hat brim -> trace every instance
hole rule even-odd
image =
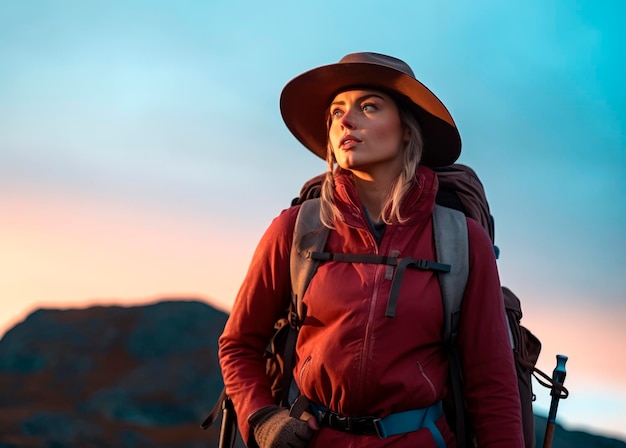
[[[453,119],[445,106],[428,88],[411,76],[389,67],[373,63],[354,62],[326,65],[306,72],[292,79],[283,89],[280,100],[280,109],[284,122],[295,137],[307,148],[322,159],[326,159],[327,143],[326,113],[330,103],[336,94],[347,89],[368,87],[402,95],[408,99],[422,129],[424,144],[422,159],[424,165],[434,167],[450,165],[456,161],[461,151],[461,139]]]

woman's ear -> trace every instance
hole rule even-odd
[[[411,133],[409,128],[407,127],[405,127],[404,130],[403,141],[404,143],[408,143],[410,141]]]

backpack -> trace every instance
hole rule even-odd
[[[531,377],[536,374],[551,379],[535,367],[541,348],[540,340],[521,324],[522,313],[520,300],[509,288],[502,286],[502,292],[515,363],[520,397],[525,444],[526,448],[532,448],[536,446],[532,403],[535,399],[532,387]],[[437,203],[463,212],[466,216],[477,220],[487,232],[494,246],[495,256],[499,258],[500,250],[495,244],[495,227],[493,215],[491,214],[483,185],[474,171],[469,167],[458,163],[450,166],[435,169],[439,182],[439,188],[436,199]],[[471,426],[462,401],[462,373],[458,355],[458,345],[454,339],[448,349],[448,355],[450,363],[450,374],[451,392],[446,401],[447,417],[462,445],[468,447],[475,446],[471,431]],[[456,333],[451,338],[456,339]],[[551,387],[541,382],[547,387]]]
[[[462,395],[463,377],[458,350],[458,322],[468,271],[468,241],[465,217],[473,218],[480,222],[494,242],[494,221],[490,212],[483,185],[473,170],[465,165],[457,164],[435,170],[439,180],[439,189],[433,214],[433,224],[437,261],[402,259],[403,266],[397,266],[393,281],[398,289],[405,268],[431,269],[439,273],[445,319],[442,335],[450,366],[448,395],[443,402],[446,417],[457,438],[458,448],[476,447],[472,432],[472,428]],[[288,408],[298,395],[292,376],[297,335],[306,312],[302,298],[319,262],[332,256],[334,260],[350,262],[390,262],[387,258],[368,255],[348,254],[330,254],[323,252],[329,229],[323,226],[319,218],[319,197],[325,173],[308,180],[290,205],[301,205],[294,232],[291,256],[292,298],[289,308],[276,322],[274,335],[266,350],[266,372],[272,380],[272,392],[277,404]],[[536,444],[532,403],[534,399],[531,377],[539,375],[546,381],[537,380],[545,387],[553,387],[552,379],[535,367],[541,348],[541,343],[532,333],[520,324],[522,315],[520,300],[508,288],[502,287],[503,298],[517,373],[526,448],[534,448]],[[233,405],[223,390],[214,408],[201,427],[207,429],[223,410],[220,447],[233,446],[236,423]],[[387,313],[395,313],[394,299],[390,298]],[[496,257],[500,250],[495,246]]]

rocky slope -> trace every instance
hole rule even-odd
[[[97,307],[73,310],[42,309],[31,314],[26,320],[9,331],[0,342],[0,448],[17,447],[138,447],[191,448],[217,446],[218,425],[204,432],[198,427],[210,410],[222,386],[216,355],[217,339],[223,328],[227,315],[202,302],[190,300],[170,300],[140,307]],[[626,443],[583,433],[568,432],[559,427],[555,433],[554,448],[593,447],[626,447]],[[538,423],[537,432],[541,437],[546,421]]]
[[[39,447],[91,446],[96,447],[187,447],[214,446],[215,430],[206,432],[199,429],[199,424],[209,410],[222,385],[216,355],[217,339],[228,316],[203,303],[195,301],[165,301],[151,305],[138,307],[96,307],[78,310],[39,310],[8,332],[0,342],[0,446]]]

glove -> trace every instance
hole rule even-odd
[[[249,422],[253,429],[253,433],[255,440],[260,448],[305,448],[315,432],[307,422],[289,416],[289,410],[276,406],[268,406],[261,409],[250,416]]]

